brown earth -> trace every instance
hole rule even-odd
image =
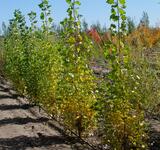
[[[160,120],[156,118],[157,119],[150,119],[149,121],[150,125],[149,136],[149,150],[160,150]]]
[[[63,128],[55,121],[50,119],[47,114],[43,111],[39,112],[39,108],[36,106],[31,105],[27,100],[17,95],[15,91],[10,88],[11,87],[8,82],[7,82],[1,78],[0,81],[0,137],[0,150],[82,150],[87,150],[92,149],[83,143],[81,142],[80,142],[78,138],[65,135]]]

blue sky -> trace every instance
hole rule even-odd
[[[154,26],[158,24],[159,26],[160,24],[160,4],[157,3],[160,2],[160,0],[127,0],[127,7],[126,12],[127,10],[127,16],[131,16],[133,18],[137,24],[142,15],[142,12],[145,11],[148,13],[151,25]],[[98,21],[103,25],[107,25],[108,27],[109,23],[110,7],[104,2],[107,0],[80,0],[82,4],[80,8],[80,12],[86,20],[90,24],[94,23]],[[39,11],[38,4],[42,1],[40,0],[0,0],[0,26],[4,20],[7,24],[9,19],[11,19],[13,15],[13,11],[16,9],[20,9],[25,16],[28,13],[32,10],[38,13],[39,13]],[[66,11],[67,7],[67,5],[64,0],[50,0],[50,2],[52,6],[53,13],[52,15],[56,23],[62,20],[67,15]]]

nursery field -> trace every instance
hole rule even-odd
[[[100,25],[92,25],[89,29],[86,22],[82,21],[78,11],[82,4],[77,0],[66,0],[68,7],[67,12],[68,16],[57,26],[54,25],[54,20],[51,16],[51,12],[52,8],[48,0],[42,0],[38,6],[41,12],[39,17],[35,11],[28,13],[30,25],[26,24],[26,19],[20,10],[14,10],[13,16],[0,39],[0,72],[1,76],[0,95],[0,149],[4,149],[8,150],[15,149],[39,148],[40,149],[81,149],[124,150],[160,150],[160,27],[150,27],[149,23],[149,19],[145,11],[139,24],[135,25],[133,20],[126,15],[126,0],[106,0],[106,5],[109,5],[111,10],[110,19],[112,23],[108,29],[101,29]],[[8,84],[16,91],[17,98],[13,95],[9,95],[5,89]],[[29,112],[33,108],[39,114],[33,117]],[[51,128],[47,126],[49,121],[53,124]],[[18,97],[21,97],[23,102],[19,101]],[[38,108],[44,112],[40,113],[37,109]],[[44,114],[50,116],[49,118],[43,116]],[[53,127],[57,123],[59,127]],[[15,140],[17,144],[14,144]]]

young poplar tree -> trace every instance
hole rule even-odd
[[[69,7],[67,8],[68,17],[61,23],[64,29],[62,36],[61,51],[62,56],[63,60],[63,71],[61,75],[61,80],[58,85],[57,94],[57,99],[59,99],[59,105],[64,122],[68,127],[77,131],[80,137],[82,132],[84,133],[91,130],[88,129],[93,129],[95,122],[94,118],[95,114],[94,110],[92,108],[96,100],[95,91],[94,93],[95,87],[94,77],[92,72],[89,68],[88,63],[89,53],[91,49],[91,45],[82,37],[80,32],[81,28],[81,23],[79,18],[78,9],[77,7],[80,6],[80,2],[77,0],[66,0]]]
[[[144,114],[143,110],[139,107],[141,103],[142,98],[138,90],[137,90],[141,81],[140,81],[139,77],[133,70],[130,59],[129,50],[124,44],[124,39],[126,32],[126,14],[125,10],[126,6],[126,0],[108,0],[105,2],[111,6],[111,14],[110,18],[113,23],[112,23],[110,28],[113,38],[117,38],[117,43],[106,43],[105,56],[107,61],[109,65],[109,72],[106,76],[102,85],[102,97],[99,103],[99,115],[102,119],[100,123],[104,125],[99,127],[103,129],[104,135],[104,142],[112,149],[118,150],[139,149],[146,149],[146,145],[144,143],[145,132],[144,131],[145,127],[144,120]]]

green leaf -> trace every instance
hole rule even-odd
[[[43,20],[44,20],[44,15],[43,11],[40,15],[40,19]]]
[[[43,8],[43,3],[39,4],[39,7],[42,8]]]
[[[49,16],[48,20],[50,23],[54,20],[50,17]]]
[[[110,28],[116,28],[116,25],[114,24],[109,25],[112,27]]]
[[[125,10],[121,9],[123,8],[118,8],[120,15],[122,15],[126,14]]]
[[[78,1],[75,1],[75,4],[80,6],[82,4]]]
[[[47,5],[48,5],[48,0],[43,0],[42,4],[43,3]]]
[[[125,15],[122,15],[121,18],[122,20],[126,20],[127,19]]]
[[[65,1],[69,4],[71,4],[71,0],[67,0]]]
[[[126,1],[127,0],[119,0],[119,2],[121,5],[125,5]]]
[[[112,14],[110,17],[110,19],[114,21],[118,21],[119,20],[119,16]]]
[[[38,22],[36,21],[32,22],[35,24]]]
[[[116,10],[113,8],[112,7],[111,12],[113,15],[116,15]]]
[[[106,2],[109,4],[114,4],[114,0],[107,0]]]

